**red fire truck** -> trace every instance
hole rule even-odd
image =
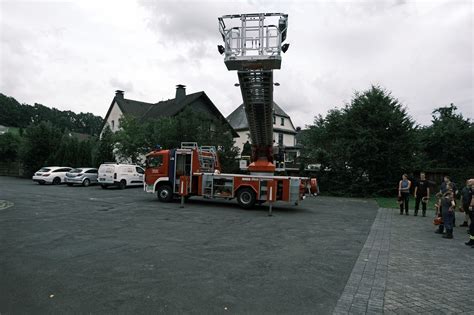
[[[220,166],[215,147],[198,147],[196,143],[183,143],[180,149],[165,150],[159,149],[148,153],[146,157],[145,186],[146,192],[155,193],[160,201],[167,202],[180,195],[193,196],[202,196],[208,198],[236,199],[240,206],[246,209],[250,209],[257,203],[262,204],[270,199],[270,187],[272,187],[273,201],[282,201],[297,204],[303,199],[307,193],[316,193],[316,179],[297,177],[249,174],[230,174],[220,173]],[[185,183],[181,183],[184,179]]]

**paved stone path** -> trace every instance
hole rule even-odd
[[[401,216],[396,209],[379,209],[369,235],[334,311],[335,314],[474,314],[474,300],[472,296],[474,249],[463,245],[467,239],[466,228],[456,226],[453,240],[442,239],[439,235],[433,233],[435,229],[432,224],[433,212],[428,211],[427,217]],[[457,213],[457,224],[462,223],[463,216]]]

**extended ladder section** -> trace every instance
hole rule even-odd
[[[273,74],[272,70],[249,70],[247,71],[238,71],[239,82],[244,103],[244,107],[248,122],[252,146],[252,161],[256,161],[260,158],[263,158],[270,162],[273,162]]]
[[[252,163],[249,167],[250,171],[255,173],[262,172],[274,172],[273,157],[273,69],[281,69],[281,51],[285,52],[289,44],[281,45],[286,38],[288,22],[288,15],[280,13],[254,13],[256,14],[228,15],[219,18],[219,28],[226,47],[218,46],[220,52],[225,54],[224,62],[229,70],[238,70],[239,83],[249,127],[252,144]]]

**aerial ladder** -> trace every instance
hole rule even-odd
[[[224,61],[228,69],[237,71],[246,115],[248,119],[252,144],[252,162],[249,166],[250,174],[236,174],[222,173],[216,149],[212,146],[200,147],[195,143],[182,143],[181,148],[154,150],[146,155],[146,163],[144,191],[151,193],[155,193],[160,201],[167,202],[179,195],[183,202],[185,197],[201,196],[207,199],[221,198],[230,200],[235,198],[242,208],[249,209],[256,204],[269,203],[269,214],[271,214],[272,204],[277,201],[297,204],[309,194],[314,194],[317,190],[317,182],[315,178],[283,176],[274,176],[275,168],[273,161],[273,69],[281,69],[281,52],[288,50],[288,44],[282,44],[286,38],[288,23],[288,15],[279,13],[257,13],[255,14],[226,15],[219,18],[219,27],[225,46],[218,45],[219,52],[225,55]]]
[[[281,13],[254,13],[250,14],[226,15],[219,17],[219,29],[225,45],[218,45],[219,52],[224,55],[224,62],[228,70],[237,70],[240,88],[246,115],[248,120],[252,148],[251,163],[248,168],[251,174],[273,174],[275,170],[273,159],[273,70],[281,68],[281,52],[286,52],[290,44],[283,44],[286,38],[288,26],[288,15]]]

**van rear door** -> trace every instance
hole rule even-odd
[[[114,165],[107,164],[103,164],[99,166],[98,177],[99,183],[113,184],[114,182],[114,177],[115,169]]]

